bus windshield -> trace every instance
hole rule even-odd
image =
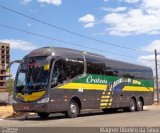
[[[45,90],[47,87],[49,79],[49,70],[44,70],[44,66],[46,63],[46,57],[28,57],[30,58],[25,58],[20,65],[17,73],[16,80],[16,84],[15,88],[17,92],[21,92],[28,91],[26,92],[34,91],[38,91]]]

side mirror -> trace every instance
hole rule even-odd
[[[56,84],[57,83],[57,79],[58,79],[56,76],[54,79],[53,77],[51,84]]]
[[[54,76],[51,82],[51,87],[55,87],[58,83],[58,76],[55,77]]]
[[[63,83],[62,76],[63,75],[59,74],[54,77],[53,78],[51,82],[51,86],[53,87],[59,84]]]

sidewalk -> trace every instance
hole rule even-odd
[[[7,117],[12,115],[14,113],[13,110],[12,106],[10,105],[6,106],[0,106],[0,118],[7,118]]]

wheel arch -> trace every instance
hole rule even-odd
[[[144,99],[141,95],[139,98],[140,101],[141,99],[143,106],[144,104]]]
[[[137,102],[136,97],[134,96],[132,96],[131,99],[134,99],[135,103]]]
[[[80,98],[77,96],[73,96],[70,100],[70,101],[74,100],[74,101],[78,103],[76,104],[78,104],[80,109],[82,109],[82,104]]]

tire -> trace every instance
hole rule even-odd
[[[77,102],[73,100],[71,100],[69,104],[68,111],[67,109],[66,116],[69,118],[75,118],[79,115],[80,109],[80,108]]]
[[[45,119],[43,118],[48,118],[49,114],[50,113],[37,113],[37,114],[39,117]]]
[[[136,110],[136,101],[132,98],[131,100],[130,98],[130,103],[128,109],[129,112],[135,112]]]
[[[143,104],[141,99],[138,99],[136,106],[136,111],[142,111],[143,109]]]

